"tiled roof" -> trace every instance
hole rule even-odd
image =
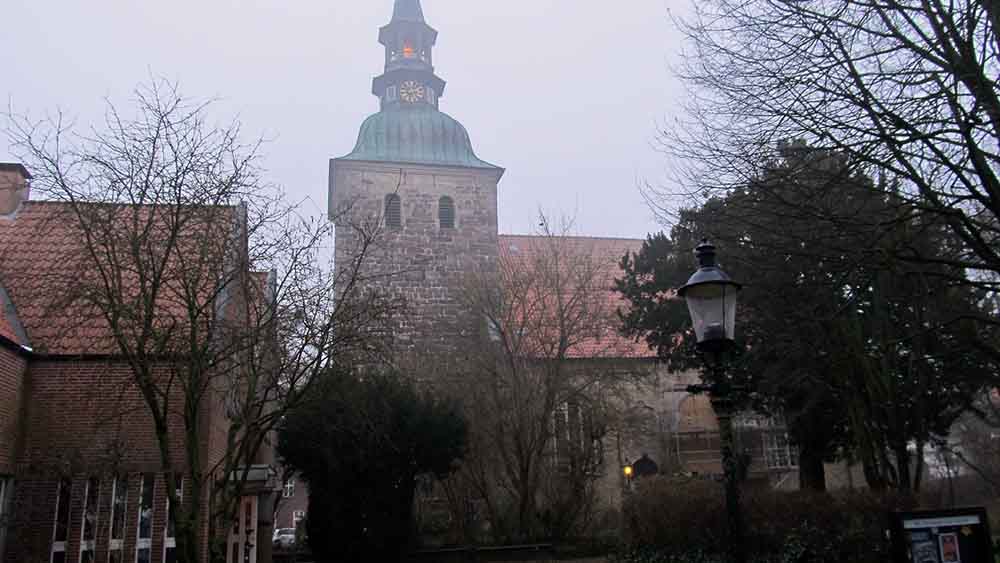
[[[605,327],[600,329],[599,334],[581,339],[567,350],[567,357],[575,359],[652,358],[657,355],[643,342],[637,342],[620,334],[616,311],[625,304],[622,298],[614,289],[614,280],[622,275],[620,264],[621,259],[627,252],[638,252],[644,241],[640,239],[608,238],[564,236],[499,235],[501,259],[512,266],[532,267],[532,262],[549,254],[554,244],[558,247],[558,253],[572,260],[574,256],[587,256],[598,269],[597,275],[589,278],[593,287],[583,290],[588,298],[596,299],[602,315],[607,319]]]
[[[96,275],[96,268],[82,255],[82,233],[69,205],[57,202],[27,201],[13,219],[0,218],[0,283],[6,290],[28,342],[18,342],[30,346],[36,352],[61,355],[96,354],[114,354],[117,348],[112,331],[97,308],[85,302],[73,288],[79,288],[78,279]],[[15,329],[7,318],[0,322],[0,334],[18,334]]]

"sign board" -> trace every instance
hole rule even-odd
[[[961,509],[896,513],[892,513],[892,527],[891,532],[893,563],[994,563],[993,550],[987,514],[984,508]]]

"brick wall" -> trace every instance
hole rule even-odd
[[[167,516],[165,483],[152,418],[131,378],[128,366],[116,361],[75,359],[71,360],[33,360],[28,364],[27,376],[30,399],[24,420],[24,449],[17,464],[10,530],[5,560],[49,562],[60,478],[68,479],[71,484],[71,524],[66,549],[67,561],[79,561],[84,499],[88,478],[99,478],[97,561],[107,561],[108,537],[114,475],[128,475],[128,491],[124,561],[135,561],[136,535],[141,476],[148,475],[154,477],[151,563],[162,562],[164,546],[164,528]],[[184,471],[184,433],[181,419],[173,418],[171,445],[176,471]],[[165,364],[157,372],[165,378],[170,371]],[[173,404],[180,405],[178,394]]]
[[[26,359],[8,348],[0,346],[0,475],[11,475],[14,471],[18,442],[21,435],[21,422],[25,383]]]
[[[19,462],[21,470],[56,473],[89,473],[116,470],[145,472],[160,470],[160,459],[152,418],[126,364],[104,360],[40,360],[31,362],[28,369],[30,397],[25,424],[25,451]],[[180,471],[184,466],[184,440],[182,419],[174,415],[170,421],[173,462]],[[182,405],[179,388],[171,401],[178,409]],[[169,377],[170,366],[165,365],[158,370],[160,377]]]

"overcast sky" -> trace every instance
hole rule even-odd
[[[59,107],[85,124],[100,120],[105,96],[126,104],[133,87],[153,75],[177,81],[187,96],[222,98],[214,110],[222,117],[238,114],[247,133],[270,139],[264,150],[269,179],[283,186],[295,198],[311,198],[318,212],[326,208],[328,159],[351,152],[364,117],[378,110],[378,100],[370,94],[372,77],[382,72],[383,50],[377,42],[377,28],[389,21],[393,0],[4,0],[0,93],[18,112],[37,116]],[[422,0],[426,18],[440,33],[435,53],[436,72],[449,83],[440,108],[466,125],[479,157],[507,168],[498,197],[501,233],[532,232],[539,207],[551,215],[576,216],[575,232],[583,235],[641,237],[658,227],[638,192],[638,182],[663,183],[665,160],[653,147],[657,124],[671,118],[680,91],[667,68],[681,47],[668,15],[683,10],[687,0],[628,0],[620,3],[591,0]],[[14,159],[6,138],[0,139],[0,162]]]

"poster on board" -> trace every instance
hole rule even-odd
[[[944,533],[937,536],[940,549],[942,563],[961,563],[959,542],[957,533]]]

